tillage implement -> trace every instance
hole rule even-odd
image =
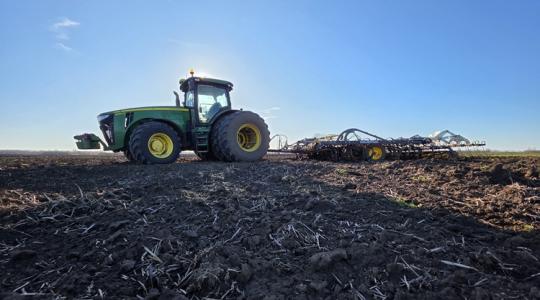
[[[456,149],[472,149],[484,146],[486,142],[472,141],[460,135],[455,134],[447,130],[436,132],[427,137],[416,135],[409,138],[383,138],[363,130],[351,128],[340,133],[314,138],[305,138],[289,145],[286,136],[277,134],[271,138],[278,143],[278,149],[270,149],[271,152],[284,153],[294,153],[300,158],[336,161],[381,161],[387,159],[410,159],[432,157],[451,157],[457,155]]]

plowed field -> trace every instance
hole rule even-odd
[[[540,180],[536,167],[539,161],[532,158],[465,158],[450,160],[389,161],[378,163],[344,163],[309,161],[272,156],[258,163],[231,163],[203,162],[187,155],[173,165],[149,166],[128,164],[122,156],[43,155],[39,156],[0,156],[0,298],[49,299],[53,298],[240,299],[540,299]]]

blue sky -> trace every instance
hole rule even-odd
[[[0,122],[0,149],[75,149],[72,135],[83,132],[99,132],[95,115],[107,110],[146,105],[174,105],[172,92],[191,67],[198,73],[232,81],[236,85],[232,94],[233,106],[258,112],[266,118],[272,133],[284,133],[292,140],[320,133],[337,133],[346,128],[357,127],[387,137],[426,135],[438,129],[448,129],[474,139],[486,140],[490,149],[540,149],[540,1],[150,1],[1,1],[0,5],[0,101],[3,113]]]

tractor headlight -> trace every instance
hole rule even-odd
[[[114,130],[114,115],[112,114],[102,114],[97,117],[100,127],[105,139],[109,145],[115,144],[114,143],[114,138],[115,140],[113,128]]]
[[[97,116],[98,122],[101,122],[106,119],[110,117],[112,115],[106,114],[101,114]]]

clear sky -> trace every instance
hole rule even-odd
[[[99,132],[95,115],[104,111],[137,106],[174,104],[172,90],[178,89],[178,78],[185,77],[192,66],[197,73],[232,81],[235,85],[232,95],[233,107],[257,111],[266,118],[272,133],[284,133],[292,140],[320,133],[337,133],[346,128],[356,127],[387,137],[426,135],[436,130],[447,129],[471,138],[486,140],[490,149],[540,149],[540,1],[220,1],[18,1],[0,0],[0,100],[2,111],[0,122],[0,149],[74,149],[73,135],[84,132]]]

